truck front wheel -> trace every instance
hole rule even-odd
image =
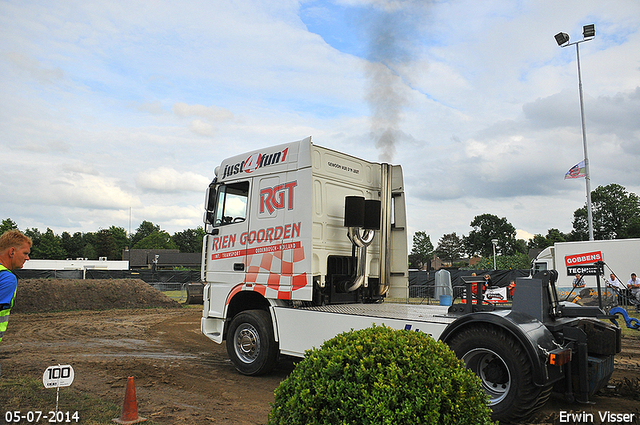
[[[466,367],[472,370],[480,379],[484,390],[489,396],[489,404],[493,411],[492,418],[501,422],[514,421],[530,414],[545,403],[549,398],[551,387],[539,387],[534,384],[532,376],[532,368],[527,355],[518,341],[505,331],[491,326],[467,328],[454,336],[448,343],[457,356],[464,361]]]
[[[260,375],[269,372],[276,365],[279,350],[275,339],[271,320],[268,312],[261,310],[250,310],[237,314],[232,320],[228,330],[226,342],[227,351],[230,358],[237,370],[244,375]]]

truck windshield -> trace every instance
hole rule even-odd
[[[246,221],[249,187],[249,182],[238,182],[240,183],[222,184],[217,186],[217,188],[211,188],[208,203],[207,222],[215,227]]]
[[[533,274],[536,274],[537,272],[547,270],[547,263],[543,262],[535,262],[533,268]]]

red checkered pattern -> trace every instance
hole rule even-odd
[[[267,253],[247,255],[247,264],[248,264],[245,283],[254,283],[254,291],[259,292],[268,298],[287,299],[292,299],[293,291],[303,288],[308,284],[307,273],[297,274],[293,274],[294,264],[302,261],[305,257],[304,248],[300,246],[292,248],[292,261],[283,260],[283,251],[279,250]]]

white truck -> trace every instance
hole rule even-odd
[[[202,333],[219,344],[226,340],[227,353],[240,374],[257,375],[271,371],[281,354],[302,357],[305,351],[344,331],[383,324],[393,328],[424,332],[447,343],[480,378],[489,396],[494,418],[507,422],[527,415],[545,402],[554,389],[569,398],[586,401],[607,382],[613,370],[613,356],[620,351],[620,329],[594,318],[605,317],[602,310],[557,302],[554,271],[545,271],[531,278],[518,280],[512,308],[473,302],[470,281],[466,303],[443,306],[384,303],[385,297],[408,299],[407,233],[402,169],[397,165],[371,162],[312,144],[311,138],[267,148],[228,158],[218,167],[205,199],[205,231],[202,262],[203,298]],[[481,289],[475,297],[482,301]]]
[[[577,273],[582,275],[586,288],[596,289],[598,277],[604,274],[604,278],[608,278],[610,273],[614,273],[621,283],[626,284],[630,277],[631,273],[640,273],[640,239],[624,239],[566,242],[558,242],[540,252],[532,262],[533,273],[545,270],[558,270],[558,276],[557,285],[561,298],[571,292],[573,281]],[[605,287],[604,281],[600,281],[603,291]]]

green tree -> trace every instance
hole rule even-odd
[[[30,257],[34,259],[43,259],[56,260],[65,259],[67,255],[66,251],[63,247],[61,238],[55,234],[49,227],[46,232],[42,234],[38,231],[34,231],[33,234],[37,236],[37,245],[31,235],[26,235],[31,237],[34,242],[31,251]]]
[[[203,228],[200,226],[195,229],[187,229],[181,232],[176,232],[172,237],[173,241],[181,252],[188,253],[196,253],[202,251],[202,243],[205,233]]]
[[[589,240],[588,227],[588,214],[586,206],[574,211],[573,228],[571,235],[571,240],[576,241],[584,241]],[[594,233],[595,236],[595,230]]]
[[[565,234],[554,228],[548,229],[546,237],[540,234],[536,234],[533,238],[529,240],[527,247],[531,249],[543,249],[547,247],[552,246],[557,242],[565,242],[569,240],[569,235]]]
[[[465,248],[470,256],[479,255],[485,257],[489,257],[493,255],[493,248],[492,239],[497,239],[496,252],[502,255],[513,255],[522,249],[522,245],[517,243],[515,236],[516,232],[515,227],[508,222],[506,218],[500,218],[491,214],[483,214],[475,217],[470,224],[473,229],[468,236],[463,239]]]
[[[413,236],[413,245],[411,254],[409,255],[410,267],[421,269],[426,265],[428,265],[433,254],[434,248],[429,236],[423,231],[416,231]]]
[[[83,246],[82,250],[82,254],[81,256],[82,258],[86,258],[92,260],[96,260],[98,257],[97,252],[92,243],[88,243]]]
[[[74,259],[79,258],[84,256],[82,251],[85,244],[83,238],[83,234],[80,232],[76,232],[72,235],[66,231],[61,234],[61,242],[63,247],[67,253],[67,257]]]
[[[440,259],[452,262],[462,256],[464,252],[464,247],[463,240],[454,232],[452,233],[443,235],[439,241],[438,246],[435,251],[436,254]]]
[[[109,232],[115,244],[115,248],[113,253],[110,259],[122,259],[122,254],[124,249],[129,246],[130,241],[126,231],[123,227],[112,226],[109,228]]]
[[[518,254],[519,253],[523,254],[528,252],[527,243],[525,240],[521,239],[516,239],[514,249],[514,254]]]
[[[629,224],[626,229],[628,239],[629,238],[640,238],[640,216],[636,216],[630,220]]]
[[[100,229],[96,234],[96,253],[98,257],[105,257],[108,259],[113,259],[116,249],[116,245],[113,237],[108,229]]]
[[[606,186],[598,186],[591,194],[593,221],[594,239],[598,240],[631,238],[640,236],[640,197],[636,194],[628,191],[621,185],[613,183]],[[586,205],[573,212],[574,216],[572,236],[574,240],[588,240],[588,214]]]
[[[172,241],[171,237],[168,232],[164,231],[156,231],[147,236],[138,242],[132,247],[135,249],[177,249],[176,244]]]
[[[18,229],[17,225],[14,221],[9,218],[3,220],[1,225],[0,226],[0,236],[4,233],[9,230],[13,230]]]
[[[144,220],[140,225],[132,236],[131,239],[131,245],[134,247],[143,239],[155,232],[160,232],[161,230],[160,225],[155,225],[151,222]]]
[[[503,255],[496,256],[496,270],[513,270],[530,269],[531,265],[527,254],[518,252],[514,255],[508,256],[501,256]],[[489,257],[485,257],[477,264],[473,268],[477,270],[492,270],[494,267],[493,256]]]
[[[40,253],[39,253],[38,249],[42,235],[39,230],[35,228],[31,229],[27,228],[24,232],[25,235],[29,237],[32,241],[32,245],[30,255],[30,259],[44,259],[44,257],[39,257]]]

